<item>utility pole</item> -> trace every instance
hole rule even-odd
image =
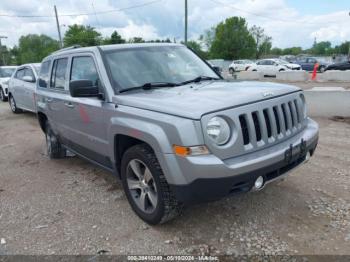
[[[56,21],[58,33],[59,41],[60,48],[64,47],[63,46],[63,44],[61,34],[59,22],[58,17],[56,5],[54,5],[54,9],[55,13]]]
[[[185,43],[187,46],[188,36],[188,0],[185,0]]]
[[[3,52],[1,51],[3,50],[2,46],[1,39],[7,39],[7,36],[0,35],[0,51],[2,56],[3,64],[4,65],[6,65],[5,56]]]

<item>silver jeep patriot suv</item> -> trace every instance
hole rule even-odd
[[[199,202],[216,200],[242,192],[262,189],[266,184],[281,177],[311,157],[314,153],[318,140],[318,125],[307,116],[304,94],[300,89],[287,85],[258,82],[227,82],[209,65],[186,47],[178,44],[150,44],[130,45],[126,44],[83,48],[73,47],[57,51],[43,60],[36,90],[36,103],[39,123],[46,136],[47,150],[50,158],[63,158],[68,150],[110,171],[120,178],[127,198],[132,208],[139,217],[150,224],[164,223],[178,215],[182,207]]]

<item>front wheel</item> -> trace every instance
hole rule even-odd
[[[235,72],[236,71],[232,68],[229,68],[229,72],[232,76]]]
[[[13,113],[18,114],[22,112],[22,110],[18,108],[17,107],[14,97],[12,95],[9,97],[9,101],[10,107]]]
[[[58,159],[63,158],[66,156],[66,152],[65,148],[63,148],[57,137],[52,130],[48,122],[46,122],[45,137],[46,138],[47,154],[48,155],[50,159]]]
[[[319,69],[320,73],[324,73],[326,70],[327,69],[323,66],[322,65]]]
[[[0,88],[0,100],[4,102],[8,101],[7,100],[7,99],[2,88]]]
[[[164,223],[174,218],[180,213],[181,209],[180,205],[171,191],[156,157],[152,149],[145,144],[141,144],[132,147],[125,152],[122,159],[121,172],[122,184],[128,200],[135,213],[143,220],[149,224],[154,225]]]

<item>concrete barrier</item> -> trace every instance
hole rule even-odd
[[[263,79],[263,75],[259,72],[255,71],[242,71],[240,72],[235,74],[237,78],[237,80],[259,80]]]
[[[331,70],[323,73],[321,79],[324,81],[332,81],[349,82],[350,80],[350,70],[343,71]]]
[[[318,117],[331,117],[335,116],[350,117],[350,91],[340,91],[328,89],[324,90],[319,90],[308,90],[304,91],[308,109],[308,115]]]
[[[309,75],[306,71],[300,70],[302,71],[285,71],[279,72],[276,74],[276,78],[277,80],[293,82],[304,82],[308,80],[309,80]]]

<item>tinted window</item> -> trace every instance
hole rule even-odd
[[[316,63],[317,62],[316,59],[312,58],[309,58],[308,61],[308,63]]]
[[[27,76],[31,76],[34,80],[35,78],[34,74],[32,70],[33,69],[28,68],[25,68],[25,69],[24,75]]]
[[[15,70],[15,68],[0,68],[0,77],[3,78],[7,77],[11,77],[13,73]]]
[[[112,80],[118,86],[122,89],[141,86],[147,83],[164,82],[169,82],[177,84],[196,78],[199,76],[206,76],[214,78],[218,78],[214,71],[197,56],[186,47],[174,46],[164,46],[154,47],[149,47],[123,49],[117,49],[105,51],[107,65],[110,69]]]
[[[267,65],[266,60],[263,60],[256,63],[259,65],[266,65],[266,63]]]
[[[15,78],[22,80],[21,79],[23,78],[25,71],[24,67],[23,69],[18,70],[16,73]]]
[[[49,77],[49,72],[51,61],[47,61],[43,62],[41,67],[39,77],[39,81],[38,83],[40,87],[46,88],[48,83]]]
[[[51,81],[51,87],[54,88],[60,89],[64,89],[66,77],[66,72],[68,61],[68,59],[66,58],[61,58],[63,59],[58,59],[54,61],[52,72]]]
[[[73,58],[72,64],[71,75],[71,79],[69,80],[90,80],[94,82],[94,83],[99,79],[98,75],[93,58],[88,56],[84,57],[77,57]]]

